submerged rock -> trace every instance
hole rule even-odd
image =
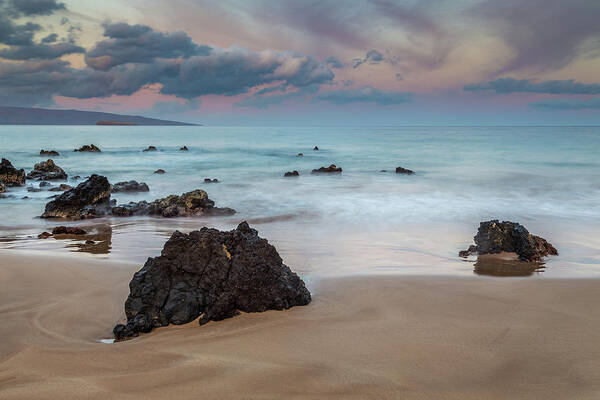
[[[316,146],[312,149],[315,151],[318,151],[319,150],[318,146]]]
[[[89,145],[85,145],[79,148],[74,150],[76,152],[101,152],[100,148],[99,148],[93,144]]]
[[[300,175],[298,171],[294,170],[295,171],[289,171],[284,173],[284,177],[293,177],[298,176]]]
[[[110,212],[110,185],[106,177],[94,174],[76,187],[63,193],[54,200],[47,203],[42,218],[66,218],[79,219],[92,218],[104,215]]]
[[[48,159],[47,161],[38,163],[34,165],[34,169],[27,175],[27,179],[50,180],[66,180],[68,177],[64,170],[60,167],[54,163],[53,159]]]
[[[320,173],[340,173],[342,172],[342,168],[340,167],[336,167],[336,165],[332,164],[328,167],[322,167],[318,169],[313,169],[312,172],[313,174]]]
[[[402,167],[397,167],[395,172],[398,174],[402,174],[413,175],[414,173],[414,171],[407,169],[406,169]]]
[[[210,200],[206,192],[202,190],[198,189],[191,192],[185,193],[180,196],[172,195],[154,201],[149,203],[145,201],[137,202],[116,206],[112,208],[113,215],[120,216],[146,215],[167,217],[182,217],[208,215],[218,216],[231,215],[235,214],[235,210],[228,208],[222,208],[214,207],[214,201]]]
[[[39,155],[42,156],[57,156],[61,155],[56,151],[52,150],[47,150],[41,149]]]
[[[24,186],[25,182],[25,171],[22,169],[17,170],[11,163],[8,159],[2,158],[0,165],[0,182],[6,186]]]
[[[166,171],[162,169],[158,169],[153,173],[156,174],[165,174],[166,172]]]
[[[116,183],[116,184],[112,185],[112,193],[125,192],[148,192],[149,188],[147,184],[143,182],[138,182],[134,180],[126,181]]]
[[[281,310],[310,303],[311,296],[303,281],[283,263],[275,248],[259,236],[256,230],[250,228],[246,222],[242,222],[235,230],[227,231],[205,228],[185,234],[175,231],[162,250],[161,256],[148,259],[142,269],[135,273],[129,285],[130,293],[125,303],[126,324],[117,324],[112,332],[118,341],[149,332],[155,327],[191,322],[200,316],[200,324],[232,317],[242,312],[262,312],[268,310]]]
[[[182,151],[187,151],[189,150],[187,146],[186,147],[185,145],[178,150]]]
[[[503,252],[512,253],[516,253],[521,261],[539,261],[544,257],[548,255],[558,255],[558,251],[549,243],[541,237],[530,234],[526,228],[520,224],[508,221],[499,222],[497,219],[480,223],[477,234],[474,238],[475,245],[472,245],[466,250],[459,252],[459,256],[466,257],[472,254],[498,254]]]
[[[149,147],[143,150],[143,152],[156,151],[157,151],[157,148],[154,146],[149,146]]]

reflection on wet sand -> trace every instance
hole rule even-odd
[[[480,275],[484,275],[502,277],[519,277],[530,276],[534,274],[543,272],[545,267],[543,262],[529,262],[521,261],[517,258],[510,255],[479,255],[474,265],[474,273]]]
[[[112,241],[112,229],[111,225],[104,225],[82,226],[88,233],[84,235],[78,235],[60,234],[52,236],[57,240],[70,240],[74,242],[64,246],[71,249],[76,252],[84,252],[94,254],[109,254],[111,249]]]

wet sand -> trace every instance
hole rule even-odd
[[[183,326],[163,328],[133,340],[114,344],[98,343],[101,338],[110,337],[113,325],[123,317],[123,305],[132,273],[141,266],[79,256],[54,256],[2,250],[0,260],[0,399],[152,399],[156,398],[249,399],[395,398],[412,399],[540,399],[600,399],[600,280],[461,277],[370,276],[319,279],[312,276],[307,282],[315,298],[309,306],[284,311],[249,314],[199,327],[197,321]]]

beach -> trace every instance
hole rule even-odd
[[[526,398],[567,399],[594,399],[600,397],[600,309],[600,279],[548,279],[441,276],[364,275],[312,278],[307,283],[313,295],[312,304],[283,311],[247,314],[201,326],[195,321],[185,325],[161,328],[131,340],[110,344],[100,341],[112,337],[112,325],[124,319],[123,304],[131,275],[140,268],[139,264],[94,259],[89,256],[3,250],[0,262],[0,398],[5,399],[77,399],[230,398],[263,399],[289,398],[308,399],[328,398],[485,399]]]

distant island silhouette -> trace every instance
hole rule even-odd
[[[201,125],[174,121],[157,119],[131,115],[125,115],[110,113],[73,110],[67,110],[0,106],[0,125],[112,125],[132,126],[136,125],[149,126],[186,126]]]

